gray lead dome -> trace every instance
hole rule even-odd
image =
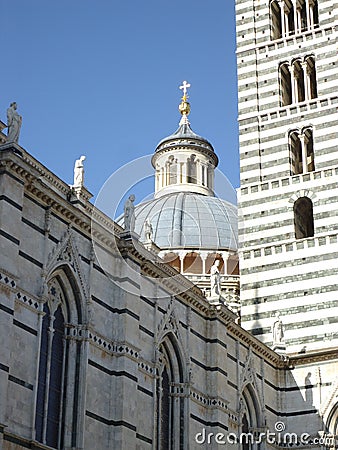
[[[144,239],[144,222],[149,218],[153,228],[153,240],[161,249],[186,248],[211,250],[226,249],[237,250],[237,210],[236,206],[224,200],[191,192],[171,193],[138,205],[135,211],[136,224],[135,231]]]

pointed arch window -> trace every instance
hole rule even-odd
[[[294,216],[295,236],[296,239],[302,239],[314,236],[314,228],[313,209],[313,205],[311,200],[307,197],[301,197],[296,200],[293,208],[294,212]]]
[[[82,378],[80,370],[83,340],[79,339],[71,339],[69,331],[72,327],[77,328],[82,322],[82,312],[79,297],[74,294],[77,290],[74,280],[68,277],[70,270],[66,267],[56,271],[54,277],[48,282],[47,291],[47,300],[44,304],[40,335],[40,349],[39,368],[36,393],[35,420],[35,440],[54,449],[77,448],[81,439],[82,427],[78,412],[85,406],[79,404],[80,400],[79,393],[83,386]],[[67,433],[65,433],[66,425],[67,423]]]
[[[62,309],[62,291],[55,279],[49,286],[49,293],[50,303],[44,305],[44,316],[42,322],[40,351],[39,372],[37,395],[36,418],[36,440],[53,448],[63,448],[64,416],[63,401],[66,351],[65,338],[65,321]]]
[[[157,382],[157,446],[158,450],[183,450],[186,448],[184,440],[184,405],[185,399],[184,394],[183,371],[181,359],[175,343],[175,339],[169,333],[165,338],[159,348],[159,376]]]
[[[251,383],[248,383],[244,388],[240,400],[240,404],[239,408],[241,429],[241,450],[259,449],[260,445],[255,444],[255,435],[262,425],[262,420],[263,422],[261,411],[262,410],[256,393],[257,391]]]
[[[249,431],[250,433],[248,418],[247,420],[247,415],[248,414],[244,413],[242,419],[242,429],[241,431],[243,436],[245,436],[249,437]],[[249,439],[242,438],[242,450],[250,450],[250,444]]]
[[[333,407],[330,412],[326,421],[326,429],[327,433],[330,433],[330,435],[337,436],[338,434],[338,401]],[[333,447],[332,446],[332,450],[335,448]]]

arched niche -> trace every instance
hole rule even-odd
[[[163,256],[164,261],[172,267],[176,269],[176,270],[180,272],[181,267],[180,264],[180,260],[179,256],[175,253],[173,252],[169,252]]]
[[[190,252],[185,255],[183,263],[183,273],[188,274],[202,274],[203,272],[203,264],[202,259],[198,253],[196,252]]]
[[[230,275],[239,275],[239,259],[238,255],[229,255],[227,262],[227,274]]]

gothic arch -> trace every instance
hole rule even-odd
[[[38,381],[35,396],[36,401],[35,412],[35,435],[37,441],[57,449],[81,446],[83,418],[77,411],[83,411],[83,405],[79,405],[85,385],[84,380],[84,340],[81,333],[84,317],[84,309],[80,289],[73,273],[68,264],[64,263],[59,265],[46,279],[45,289],[43,295],[44,300],[39,337],[39,354]]]
[[[332,408],[327,418],[326,423],[326,431],[333,435],[336,436],[338,435],[338,401],[337,401]]]
[[[78,323],[86,323],[88,319],[88,312],[87,304],[89,300],[89,285],[83,272],[79,258],[79,254],[71,228],[68,228],[62,237],[60,242],[53,250],[48,257],[48,261],[43,276],[43,285],[42,289],[43,295],[46,293],[47,283],[53,276],[58,276],[66,291],[74,294],[72,305],[76,305],[78,318]]]
[[[185,383],[186,373],[183,354],[176,336],[169,330],[162,338],[158,348],[158,356],[157,360],[158,368],[158,373],[156,395],[156,410],[157,436],[156,434],[157,448],[160,450],[173,450],[185,448],[186,440],[186,427],[184,422],[186,401],[185,388]]]
[[[46,282],[47,286],[54,280],[58,281],[64,297],[66,299],[65,303],[67,310],[67,319],[69,323],[83,324],[85,322],[86,314],[86,303],[79,286],[79,281],[80,281],[70,265],[66,263],[62,263],[57,266],[47,278]]]
[[[258,397],[256,389],[252,383],[248,382],[244,386],[241,393],[239,401],[239,418],[241,438],[241,450],[248,450],[255,448],[254,443],[254,436],[258,430],[265,425],[265,420],[262,411],[262,405]]]
[[[256,393],[256,389],[254,387],[251,383],[247,383],[244,387],[241,394],[241,399],[242,397],[244,403],[244,407],[247,413],[247,418],[249,426],[249,431],[256,428],[263,426],[262,410],[262,406]]]

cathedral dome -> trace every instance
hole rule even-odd
[[[135,209],[135,232],[144,238],[144,226],[146,219],[150,220],[153,230],[153,241],[162,249],[173,249],[220,250],[227,249],[237,251],[237,207],[231,203],[221,199],[192,192],[178,192],[167,194],[155,199],[139,204]]]

